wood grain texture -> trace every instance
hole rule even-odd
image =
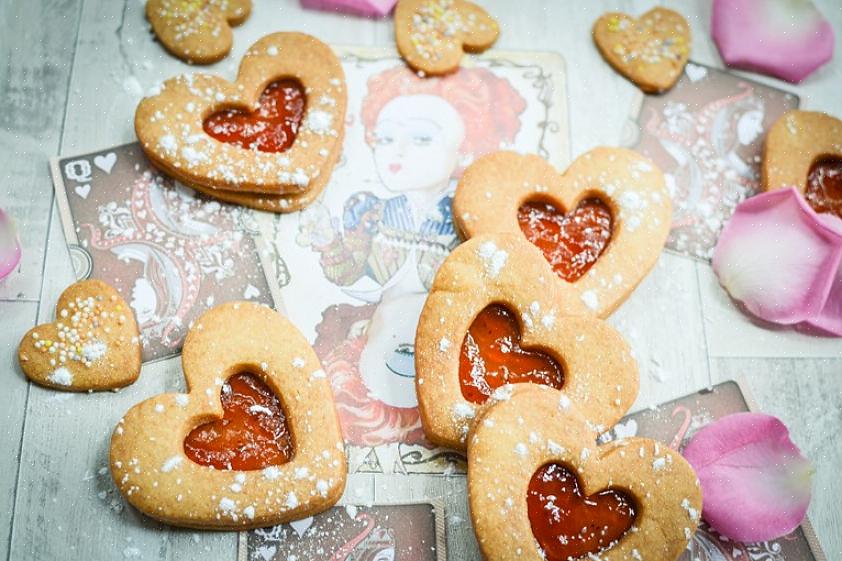
[[[25,299],[32,303],[0,303],[0,317],[13,319],[0,333],[0,349],[12,357],[20,336],[36,322],[51,318],[57,296],[74,279],[58,217],[50,205],[52,198],[46,157],[59,153],[77,153],[133,140],[132,119],[136,103],[150,88],[174,74],[202,70],[232,79],[245,48],[264,34],[280,30],[303,30],[333,44],[391,45],[394,41],[392,24],[300,9],[296,0],[256,0],[253,17],[236,30],[231,56],[214,65],[197,70],[171,57],[153,40],[139,0],[32,0],[0,3],[0,95],[12,104],[0,110],[0,166],[6,179],[0,202],[18,218],[26,247],[24,261],[15,277],[0,284],[0,299]],[[23,429],[21,455],[0,458],[0,528],[7,528],[14,500],[14,519],[10,533],[0,534],[0,559],[168,559],[235,560],[236,534],[179,531],[151,522],[125,505],[105,471],[109,433],[119,417],[132,405],[153,394],[185,388],[178,358],[146,365],[137,384],[115,394],[65,395],[26,385],[9,361],[7,390],[12,405],[1,419],[10,419],[0,437],[2,448],[19,446]],[[830,559],[842,558],[842,519],[838,508],[842,490],[836,474],[842,455],[842,360],[769,359],[782,351],[779,341],[763,342],[741,316],[713,313],[717,306],[727,306],[708,266],[664,253],[651,275],[609,321],[627,337],[641,367],[641,390],[634,409],[640,409],[738,375],[745,376],[760,406],[789,423],[795,439],[816,464],[816,492],[810,515]],[[604,63],[589,37],[592,24],[603,11],[624,11],[636,16],[653,6],[649,0],[603,0],[599,2],[478,0],[502,24],[497,49],[552,50],[563,54],[567,65],[572,157],[601,144],[616,145],[636,89]],[[343,500],[350,503],[389,502],[440,497],[445,501],[449,560],[479,560],[467,510],[464,476],[351,475]],[[802,95],[802,107],[842,114],[838,90],[842,69],[838,58],[797,87],[753,74],[743,75]],[[663,3],[685,15],[693,28],[692,59],[721,68],[722,63],[710,38],[710,2],[680,0]],[[842,344],[800,337],[787,356],[839,356]],[[842,13],[835,0],[815,0],[837,29],[837,52],[842,52]]]
[[[79,0],[43,1],[0,2],[0,99],[4,101],[0,111],[0,173],[3,182],[0,188],[0,205],[14,217],[18,225],[23,251],[21,262],[15,271],[0,283],[0,299],[38,301],[53,192],[46,162],[49,157],[58,151],[65,107],[68,99],[68,80],[71,72],[80,12]]]

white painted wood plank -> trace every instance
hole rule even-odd
[[[79,2],[72,0],[52,1],[0,2],[0,97],[3,101],[0,111],[0,204],[17,220],[23,249],[22,260],[17,269],[0,283],[0,299],[37,301],[39,295],[52,192],[46,160],[58,150],[79,17]]]
[[[842,481],[839,477],[839,467],[842,463],[842,371],[842,359],[738,359],[733,358],[712,360],[712,370],[714,383],[739,377],[746,383],[749,395],[754,398],[759,410],[778,416],[790,429],[792,438],[815,466],[813,497],[808,513],[819,540],[829,560],[842,559],[842,510],[839,505],[842,494]]]
[[[0,317],[4,318],[3,329],[0,333],[0,381],[4,394],[0,408],[0,448],[3,452],[0,456],[0,533],[0,559],[6,559],[9,551],[10,532],[20,456],[21,440],[24,426],[25,410],[29,387],[26,379],[18,365],[17,356],[18,343],[23,334],[34,325],[37,312],[37,302],[0,302]]]

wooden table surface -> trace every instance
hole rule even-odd
[[[27,383],[16,362],[16,349],[21,336],[34,324],[51,320],[58,294],[74,279],[48,172],[48,158],[58,154],[74,154],[134,140],[133,115],[137,101],[153,84],[190,68],[165,54],[153,39],[143,15],[143,0],[4,0],[0,5],[0,205],[17,218],[25,253],[19,269],[0,284],[0,361],[5,397],[0,402],[0,559],[200,559],[210,561],[235,559],[236,533],[197,533],[160,526],[126,507],[112,485],[106,468],[108,436],[118,417],[133,404],[153,394],[183,388],[178,359],[148,364],[137,383],[121,392],[92,395],[63,395]],[[794,439],[815,464],[814,496],[809,512],[828,559],[842,559],[842,480],[837,471],[842,463],[842,341],[758,328],[732,308],[707,264],[664,253],[656,269],[610,321],[626,335],[642,367],[638,409],[740,376],[763,410],[781,417],[791,429]],[[485,0],[480,2],[501,22],[500,48],[558,51],[567,64],[572,156],[601,144],[616,144],[635,89],[603,64],[590,39],[590,25],[605,9],[642,13],[653,4],[643,0]],[[392,24],[301,10],[296,0],[256,0],[256,16],[237,30],[233,54],[210,69],[232,78],[243,50],[262,34],[279,30],[302,30],[335,44],[393,45]],[[366,475],[354,480],[352,498],[357,501],[443,496],[448,504],[449,559],[477,558],[465,506],[463,477],[411,478]],[[801,107],[842,116],[842,5],[838,0],[815,0],[837,31],[837,57],[798,87],[755,75],[751,77],[801,95]],[[710,36],[710,0],[684,0],[666,3],[688,17],[693,29],[692,59],[721,68],[722,63]]]

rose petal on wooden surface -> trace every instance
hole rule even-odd
[[[339,12],[375,18],[381,18],[387,16],[392,10],[398,0],[300,0],[303,8]]]
[[[4,210],[0,209],[0,280],[9,275],[17,266],[21,259],[22,251],[17,231],[13,220]]]
[[[722,535],[741,542],[765,541],[778,538],[793,531],[803,520],[810,502],[813,467],[791,440],[786,426],[776,417],[760,413],[738,413],[724,417],[697,431],[682,453],[697,473],[703,493],[703,518]]]
[[[838,273],[842,259],[842,222],[826,215],[818,215],[794,188],[762,193],[741,203],[721,233],[713,258],[713,268],[725,290],[752,314],[765,321],[788,325],[810,321],[831,327],[842,321],[837,315],[842,311],[842,291],[838,286]]]

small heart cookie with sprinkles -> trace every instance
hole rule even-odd
[[[655,7],[636,19],[622,13],[606,13],[595,22],[592,33],[595,44],[606,61],[618,72],[623,75],[647,93],[659,93],[671,89],[680,77],[689,58],[691,43],[691,33],[689,24],[681,14],[667,8]]]
[[[128,502],[146,515],[172,525],[204,529],[240,530],[275,525],[320,513],[336,503],[343,493],[348,469],[331,387],[316,355],[302,334],[278,312],[250,302],[231,302],[212,308],[195,321],[184,342],[182,364],[188,392],[157,395],[131,408],[119,422],[111,438],[110,467],[114,482]]]
[[[541,157],[510,152],[497,152],[477,160],[463,173],[453,199],[453,218],[457,229],[464,238],[496,232],[518,234],[539,248],[560,279],[575,288],[582,301],[598,317],[607,317],[626,299],[656,263],[667,237],[671,223],[671,200],[661,171],[648,159],[631,150],[604,147],[595,149],[577,158],[562,175]]]
[[[395,32],[398,51],[411,68],[426,75],[443,75],[457,70],[464,52],[478,53],[488,49],[496,40],[499,34],[499,25],[482,7],[465,0],[399,0],[395,10]]]
[[[327,181],[341,150],[347,101],[344,73],[337,57],[329,47],[314,37],[300,33],[275,33],[259,40],[248,50],[241,63],[236,82],[231,83],[219,77],[203,74],[179,76],[165,82],[158,93],[141,101],[135,113],[135,130],[144,152],[154,165],[173,177],[210,195],[220,192],[220,198],[246,194],[277,196],[300,195],[322,187]]]
[[[675,560],[680,556],[698,527],[703,498],[695,472],[682,456],[664,444],[645,438],[629,437],[598,446],[582,415],[556,391],[536,385],[515,386],[509,399],[492,404],[480,415],[470,436],[468,450],[468,494],[471,517],[483,558],[489,561],[567,561],[571,559],[596,559],[616,561]]]
[[[781,116],[770,129],[765,142],[762,169],[762,184],[764,191],[794,187],[802,194],[809,205],[818,213],[830,213],[842,218],[842,121],[825,113],[795,110]]]
[[[428,439],[437,444],[464,451],[466,437],[480,406],[490,400],[505,399],[515,384],[538,384],[559,390],[586,415],[595,435],[605,431],[625,414],[636,398],[639,384],[637,366],[629,348],[620,334],[605,322],[590,316],[573,288],[559,282],[539,251],[519,235],[493,234],[475,237],[457,247],[438,270],[418,323],[415,344],[416,387],[421,421]]]
[[[251,0],[148,0],[146,4],[146,15],[156,36],[165,48],[173,55],[187,62],[197,64],[209,64],[222,59],[229,53],[233,42],[232,26],[239,26],[249,17],[251,9]]]
[[[131,384],[139,377],[141,366],[141,350],[139,329],[132,310],[114,288],[99,280],[85,280],[73,284],[61,294],[56,307],[56,321],[34,327],[23,337],[18,350],[19,363],[26,376],[39,385],[67,391],[91,391],[115,389]]]

